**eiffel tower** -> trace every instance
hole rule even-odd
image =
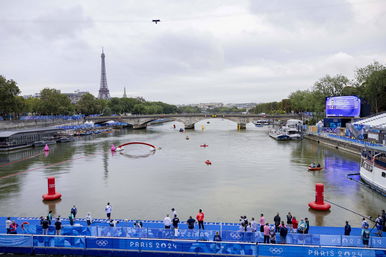
[[[101,76],[99,93],[98,98],[101,99],[110,99],[109,88],[108,90],[107,83],[106,73],[105,62],[105,55],[102,47],[101,62]]]

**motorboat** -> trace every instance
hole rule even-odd
[[[363,148],[361,155],[361,160],[360,175],[361,179],[373,189],[379,192],[384,195],[386,195],[386,151],[380,150],[373,148]]]
[[[251,122],[257,127],[261,127],[265,126],[270,125],[270,124],[269,120],[259,120]]]
[[[282,141],[287,141],[292,139],[287,134],[287,133],[283,131],[279,130],[277,130],[273,129],[269,131],[269,136],[275,139],[275,140]]]
[[[286,122],[286,125],[278,129],[272,129],[269,133],[270,136],[275,139],[280,141],[289,140],[301,140],[303,137],[302,132],[303,122],[300,120],[291,119]]]
[[[47,145],[51,145],[56,144],[56,141],[54,140],[43,140],[39,141],[35,141],[33,144],[34,147],[38,147]]]

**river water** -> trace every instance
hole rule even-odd
[[[30,149],[15,153],[0,155],[0,177],[11,175],[0,179],[0,216],[45,216],[50,209],[57,215],[67,217],[73,204],[78,207],[78,216],[83,217],[90,211],[94,217],[105,217],[104,210],[106,203],[110,202],[113,208],[113,218],[143,219],[163,219],[173,206],[182,220],[186,220],[190,215],[195,216],[199,208],[204,210],[207,221],[237,222],[241,215],[257,218],[262,212],[270,222],[278,211],[283,219],[289,210],[298,219],[308,217],[312,225],[344,226],[345,219],[358,227],[362,217],[333,205],[330,212],[322,213],[309,210],[308,202],[313,201],[315,196],[315,183],[325,183],[325,198],[365,216],[374,216],[386,207],[386,199],[366,187],[348,179],[346,174],[359,173],[359,157],[306,140],[299,142],[278,142],[267,136],[268,128],[257,128],[249,123],[246,131],[236,131],[236,124],[230,121],[212,118],[208,124],[206,120],[196,124],[196,129],[182,133],[177,130],[183,125],[178,123],[169,123],[158,126],[152,126],[145,130],[119,130],[111,134],[78,138],[75,142],[54,145],[47,156],[42,153],[41,149]],[[62,200],[48,203],[42,202],[41,195],[47,192],[47,176],[55,176],[57,191],[63,194]],[[123,153],[111,153],[110,144],[118,145],[133,141],[143,141],[162,147],[153,154],[147,146],[135,145],[127,146]],[[324,171],[309,172],[306,167],[313,161],[321,163]],[[210,160],[213,165],[207,166],[204,160]],[[199,146],[203,144],[208,144],[207,149]],[[178,127],[173,130],[173,124]]]

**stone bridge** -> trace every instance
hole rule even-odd
[[[200,114],[165,114],[143,115],[115,116],[108,116],[86,117],[85,119],[89,121],[93,121],[95,123],[103,123],[111,120],[116,121],[124,122],[132,125],[134,129],[139,129],[146,128],[149,123],[156,120],[163,119],[168,119],[173,121],[177,121],[183,123],[186,129],[194,129],[194,124],[200,121],[207,119],[218,118],[230,120],[237,123],[237,129],[245,129],[247,123],[261,119],[280,120],[297,119],[301,119],[301,116],[297,114],[269,115],[253,114]]]

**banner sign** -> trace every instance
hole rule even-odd
[[[32,247],[33,245],[33,241],[31,236],[15,235],[0,235],[0,247]]]

